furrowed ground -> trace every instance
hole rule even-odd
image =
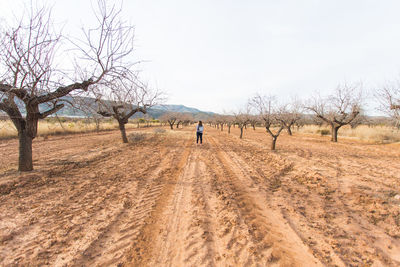
[[[221,266],[400,266],[400,144],[379,145],[345,139],[333,144],[327,138],[313,135],[297,134],[291,137],[284,135],[278,139],[276,152],[269,151],[270,139],[263,129],[245,131],[243,140],[238,139],[238,129],[233,129],[231,134],[206,127],[203,145],[195,145],[193,129],[187,128],[157,134],[153,129],[131,130],[131,134],[145,133],[144,137],[123,145],[118,132],[51,137],[47,141],[40,138],[34,142],[35,171],[21,174],[16,171],[17,153],[17,140],[0,141],[0,266],[7,266]]]

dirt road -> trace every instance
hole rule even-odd
[[[153,129],[139,130],[146,134],[141,140],[121,145],[118,132],[57,137],[52,137],[48,140],[36,140],[34,144],[35,171],[25,174],[16,173],[17,148],[15,140],[0,141],[0,266],[26,265],[57,266],[400,266],[400,145],[376,145],[347,140],[334,144],[321,137],[308,135],[282,136],[278,140],[276,153],[269,150],[269,139],[262,129],[246,130],[244,139],[240,141],[236,128],[229,134],[208,127],[203,145],[195,145],[191,128],[155,133]]]

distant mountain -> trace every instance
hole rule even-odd
[[[211,112],[205,112],[195,108],[187,107],[183,105],[156,105],[158,106],[154,106],[153,109],[157,109],[159,110],[176,112],[183,113],[194,113],[192,114],[201,113],[215,114]]]
[[[188,113],[199,119],[206,118],[215,115],[215,113],[202,111],[198,109],[189,107],[182,105],[169,105],[165,104],[167,105],[158,105],[153,107],[148,110],[148,114],[153,117],[156,118],[160,117],[163,114],[167,112]]]
[[[62,98],[65,106],[55,114],[64,117],[91,117],[97,115],[95,112],[97,105],[94,98],[82,97],[78,97],[72,98],[71,96],[67,96]],[[197,119],[205,119],[209,117],[214,115],[216,113],[210,112],[205,112],[195,108],[187,107],[183,105],[170,105],[167,104],[163,105],[157,105],[148,109],[147,114],[151,117],[156,119],[163,115],[164,113],[169,112],[188,113],[192,115]],[[84,111],[77,108],[77,104],[78,102],[92,108]],[[48,110],[50,108],[49,104],[45,103],[40,105],[39,108],[41,112]],[[17,104],[20,108],[21,113],[24,114],[25,112],[25,106],[21,101],[17,101]],[[144,113],[138,112],[138,113],[134,114],[133,118],[144,117]]]

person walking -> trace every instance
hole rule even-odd
[[[197,138],[196,143],[198,144],[200,138],[200,144],[202,144],[202,137],[204,129],[202,122],[203,121],[199,121],[198,125],[196,127],[196,134]]]

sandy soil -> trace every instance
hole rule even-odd
[[[207,127],[203,145],[195,145],[193,132],[188,128],[156,134],[153,129],[129,131],[146,133],[144,140],[121,144],[118,132],[51,137],[47,140],[39,139],[34,141],[35,172],[21,174],[16,171],[17,151],[16,140],[0,141],[0,266],[261,266],[400,266],[400,144],[378,145],[343,139],[336,144],[323,137],[297,134],[291,137],[286,135],[279,137],[276,152],[270,152],[270,137],[261,129],[246,131],[243,141],[239,139],[237,129],[233,129],[231,134]]]

